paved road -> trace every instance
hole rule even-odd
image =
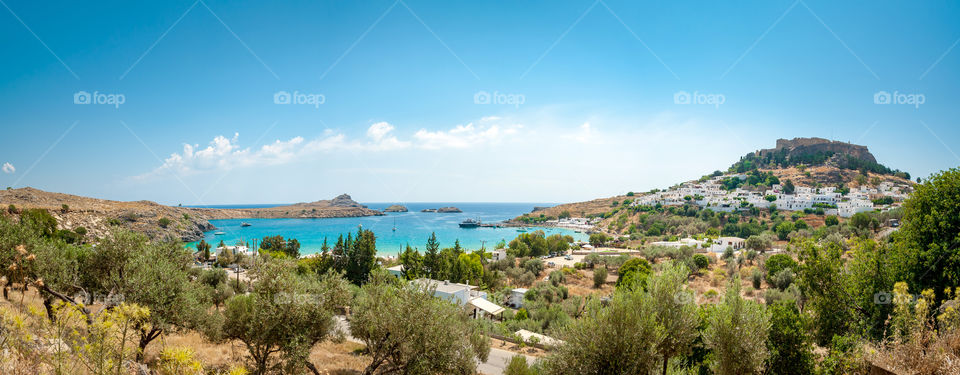
[[[516,353],[496,348],[492,348],[487,361],[478,363],[478,372],[485,375],[502,375],[506,367],[509,363],[511,359]],[[350,335],[349,324],[344,316],[336,316],[337,323],[337,327],[344,332],[346,340],[362,344],[364,343]],[[528,363],[532,364],[536,358],[526,355]]]
[[[516,353],[511,352],[504,350],[495,348],[491,348],[491,351],[487,361],[478,364],[478,372],[485,375],[501,375],[512,358]],[[530,365],[535,361],[534,357],[524,355]]]

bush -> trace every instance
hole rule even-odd
[[[512,357],[508,365],[505,369],[503,373],[505,375],[532,375],[533,373],[530,368],[528,364],[525,356],[521,354],[517,354]]]
[[[552,285],[557,286],[565,282],[565,275],[563,271],[561,270],[556,270],[558,271],[554,271],[549,274],[549,281],[550,281]]]
[[[767,259],[764,266],[767,271],[767,281],[772,284],[775,276],[781,271],[787,268],[793,269],[797,269],[798,264],[793,258],[786,254],[775,254]]]
[[[832,226],[837,225],[839,224],[839,220],[837,216],[830,215],[832,216],[826,216],[824,220],[824,222],[826,226]]]
[[[709,258],[706,256],[702,254],[696,254],[691,258],[693,259],[693,263],[697,266],[698,269],[706,269],[709,265]]]
[[[755,268],[751,276],[752,285],[754,289],[760,289],[762,282],[763,277],[763,273],[758,269]]]
[[[533,273],[535,276],[540,274],[540,272],[544,269],[544,265],[541,259],[529,259],[523,263],[523,268],[529,272]]]
[[[167,218],[161,218],[158,220],[158,224],[163,228],[167,228],[171,223],[171,220]]]
[[[518,278],[517,283],[524,286],[529,286],[533,284],[536,280],[536,276],[531,272],[530,273],[529,271],[524,273]]]
[[[618,279],[616,285],[618,287],[625,286],[629,287],[638,282],[641,287],[646,287],[646,280],[651,273],[651,268],[650,264],[646,259],[640,258],[632,258],[622,264],[618,271]]]
[[[593,280],[595,288],[599,288],[606,283],[607,273],[606,268],[601,267],[594,270]]]
[[[814,372],[814,357],[812,339],[809,334],[807,322],[797,308],[795,303],[785,301],[769,305],[768,310],[771,314],[771,321],[770,332],[767,345],[771,354],[768,364],[768,370],[774,374],[809,374]]]
[[[789,268],[785,268],[775,274],[773,278],[773,285],[779,289],[784,290],[792,284],[795,278],[794,272]]]

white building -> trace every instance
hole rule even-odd
[[[746,175],[738,174],[714,177],[704,182],[687,182],[669,190],[645,195],[634,199],[632,206],[642,205],[653,206],[657,205],[670,206],[693,204],[716,211],[725,212],[732,212],[753,207],[766,208],[774,204],[778,209],[794,211],[813,209],[818,207],[823,208],[825,214],[836,214],[843,217],[849,217],[856,213],[875,210],[871,198],[887,196],[902,200],[908,193],[909,187],[899,186],[884,181],[876,188],[861,186],[845,195],[841,193],[834,187],[815,188],[800,186],[796,187],[793,194],[787,194],[782,191],[782,186],[778,184],[773,185],[763,193],[738,188],[732,191],[725,191],[722,186],[722,181],[727,178],[746,178]],[[774,201],[767,201],[767,196],[775,197]]]
[[[464,284],[421,278],[410,282],[426,290],[432,290],[434,296],[451,302],[463,307],[470,313],[473,318],[479,318],[487,316],[495,317],[499,317],[505,309],[486,299],[487,293],[479,290],[474,286]]]

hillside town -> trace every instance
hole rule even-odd
[[[809,187],[797,186],[790,194],[783,184],[774,184],[764,191],[747,189],[740,187],[730,190],[724,189],[723,181],[731,178],[746,179],[747,174],[727,174],[709,178],[705,181],[689,181],[668,190],[651,193],[637,198],[631,204],[635,206],[648,205],[678,206],[689,203],[715,211],[730,212],[748,209],[752,207],[766,208],[774,205],[779,210],[800,211],[822,209],[825,215],[837,215],[841,217],[850,217],[857,213],[887,209],[898,204],[909,195],[911,188],[905,184],[900,185],[887,181],[881,182],[875,187],[864,185],[844,191],[834,187]],[[890,204],[876,205],[874,201],[889,198]]]

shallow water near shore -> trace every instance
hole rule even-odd
[[[485,223],[493,223],[516,217],[529,212],[536,206],[549,206],[553,204],[529,203],[405,203],[410,212],[388,213],[384,216],[343,218],[303,219],[238,219],[210,220],[218,229],[205,233],[205,240],[215,245],[222,241],[230,246],[241,240],[261,239],[266,236],[281,235],[285,238],[295,238],[301,243],[301,255],[318,253],[325,236],[332,247],[339,234],[356,233],[359,227],[374,231],[377,240],[378,256],[395,256],[408,244],[422,251],[431,233],[435,232],[442,248],[453,246],[455,240],[459,240],[463,248],[478,249],[483,245],[490,250],[501,240],[508,242],[521,233],[515,227],[497,228],[461,228],[457,225],[465,219],[478,219]],[[529,232],[541,228],[547,235],[556,234],[572,235],[575,240],[586,240],[589,236],[569,229],[528,227]],[[463,213],[421,213],[421,209],[453,206],[461,209]],[[393,204],[392,203],[366,203],[369,208],[381,210]],[[246,228],[240,225],[245,222],[252,225]],[[231,208],[242,208],[246,206],[231,206]],[[196,243],[188,243],[192,248]]]

